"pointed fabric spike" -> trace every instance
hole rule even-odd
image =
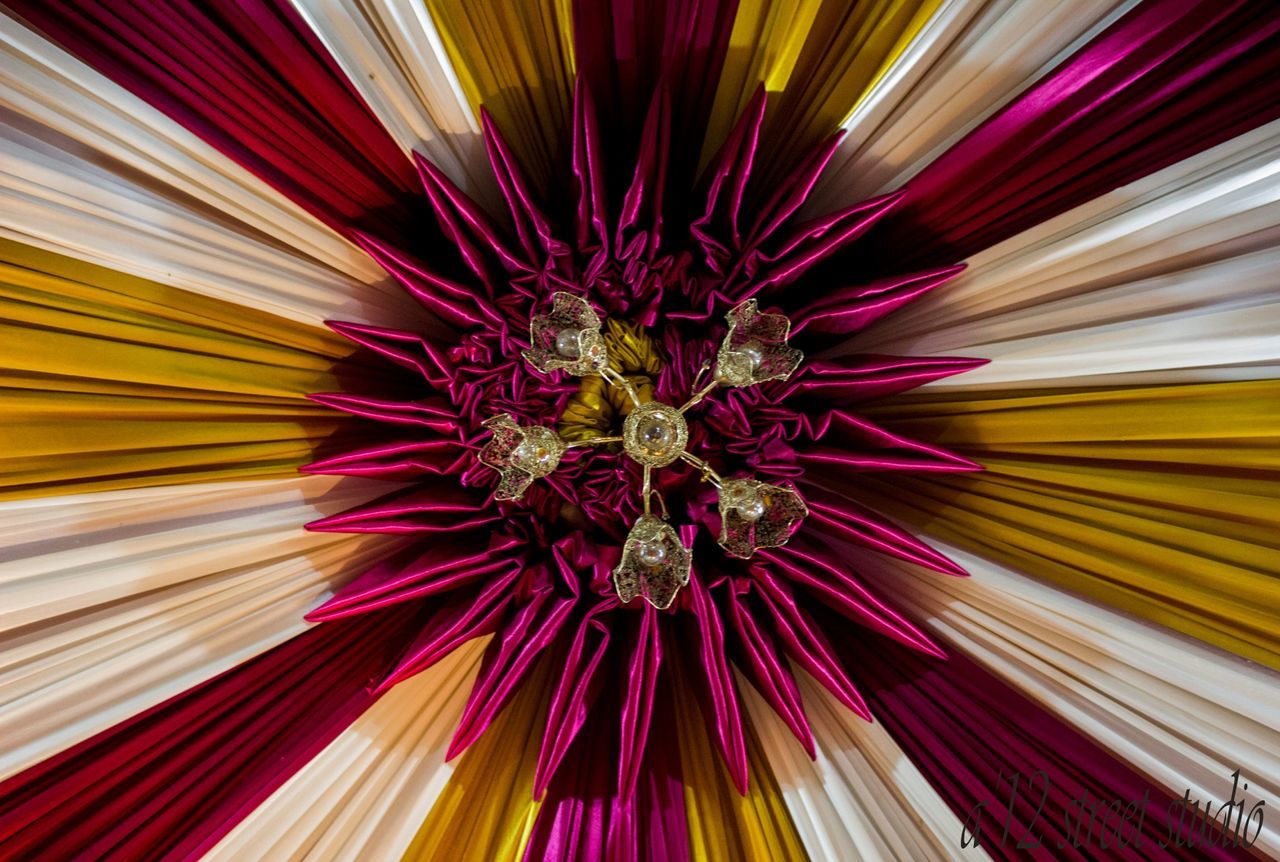
[[[805,330],[810,334],[836,335],[852,335],[936,288],[946,284],[966,269],[965,263],[906,275],[890,277],[864,285],[846,287],[830,291],[792,315],[794,336]]]
[[[430,398],[407,402],[391,401],[337,393],[315,393],[307,396],[308,400],[357,416],[380,422],[424,428],[445,435],[458,435],[462,433],[463,425],[454,408],[444,398]]]
[[[796,447],[796,463],[822,477],[825,484],[842,485],[853,481],[852,473],[862,471],[887,471],[898,470],[944,472],[967,472],[983,470],[981,465],[942,449],[894,434],[868,421],[842,411],[835,411],[830,416],[823,433],[816,438],[821,445]]]
[[[941,658],[946,656],[929,636],[873,594],[848,568],[847,563],[828,546],[812,542],[796,541],[783,548],[761,552],[761,556],[774,564],[777,575],[801,585],[827,605],[845,617],[922,652]]]
[[[542,588],[529,602],[518,609],[499,629],[487,649],[479,672],[446,755],[446,760],[451,760],[463,751],[483,733],[528,673],[537,657],[551,644],[569,616],[577,598],[555,596],[550,588]]]
[[[610,628],[601,617],[615,607],[614,602],[594,607],[581,621],[572,642],[551,698],[534,780],[534,797],[541,800],[570,746],[577,737],[598,695],[603,678],[600,671],[610,645]]]
[[[518,569],[522,555],[517,549],[518,541],[509,537],[490,539],[486,530],[450,533],[447,540],[433,543],[423,552],[415,548],[386,558],[338,590],[336,594],[305,616],[308,621],[316,622],[364,613],[384,606],[454,589],[481,577]]]
[[[451,380],[450,365],[422,335],[404,331],[369,325],[326,320],[325,325],[346,338],[374,351],[395,363],[417,372],[435,388],[445,388]]]
[[[414,162],[442,230],[470,270],[484,285],[486,297],[492,299],[515,273],[534,273],[537,268],[529,261],[523,260],[509,248],[499,229],[484,211],[452,182],[441,170],[420,154],[415,151]],[[499,269],[494,268],[492,258],[497,258]]]
[[[821,627],[797,602],[792,588],[771,570],[756,573],[756,581],[761,602],[770,614],[780,638],[784,642],[789,657],[803,668],[847,707],[867,721],[872,721],[872,715],[834,648]]]
[[[664,192],[667,186],[666,176],[670,139],[670,102],[667,85],[662,85],[654,93],[642,130],[632,181],[626,193],[619,213],[615,241],[618,258],[630,266],[632,262],[651,263],[661,241],[663,222]]]
[[[776,188],[770,198],[759,209],[750,233],[750,246],[756,247],[769,240],[780,227],[788,222],[808,198],[819,177],[829,163],[845,133],[842,129],[814,147]],[[865,206],[865,202],[856,206]]]
[[[663,658],[657,609],[646,603],[641,614],[637,630],[632,635],[627,651],[629,655],[618,726],[619,748],[616,794],[619,802],[625,803],[633,799],[648,740],[659,673]]]
[[[421,261],[373,236],[357,232],[352,239],[402,286],[420,302],[424,308],[451,326],[469,329],[492,323],[502,323],[503,317],[482,297],[477,295],[474,289],[433,272]]]
[[[786,385],[786,394],[814,396],[829,406],[843,407],[900,393],[946,377],[962,373],[987,364],[989,360],[958,357],[902,357],[867,354],[859,354],[843,358],[808,361]]]
[[[964,577],[968,575],[962,568],[909,533],[894,525],[884,517],[806,477],[802,480],[806,487],[806,499],[811,512],[806,521],[806,527],[832,537],[866,547],[912,562],[941,573]]]
[[[84,741],[0,783],[0,859],[120,859],[200,858],[242,819],[332,741],[376,700],[367,682],[383,670],[412,631],[412,614],[403,609],[313,628],[276,647]]]
[[[521,573],[515,571],[488,581],[476,588],[453,591],[432,603],[434,610],[400,659],[378,684],[376,690],[382,692],[434,665],[467,641],[495,632],[509,613],[513,598],[513,589]]]
[[[501,514],[451,481],[416,482],[413,491],[390,494],[370,503],[339,514],[319,519],[305,525],[305,529],[316,532],[395,533],[444,532],[471,528],[501,520]]]
[[[513,221],[527,260],[533,262],[567,254],[571,251],[568,246],[554,237],[551,224],[537,204],[515,156],[506,143],[487,110],[481,105],[480,112],[482,130],[490,165]]]
[[[412,481],[427,475],[439,475],[453,471],[467,451],[453,440],[432,440],[423,442],[415,441],[401,441],[355,450],[309,463],[298,468],[302,473],[354,476],[401,481]]]
[[[694,689],[701,691],[702,709],[710,735],[716,740],[733,783],[741,795],[746,793],[748,778],[747,754],[741,704],[727,657],[723,623],[714,602],[701,578],[694,575],[686,588],[690,601],[689,609],[693,620],[693,626],[685,625],[694,649],[689,655],[689,680]]]
[[[743,248],[744,238],[740,222],[742,206],[755,158],[768,99],[762,83],[756,90],[750,102],[712,163],[707,198],[703,215],[691,224],[691,233],[703,248],[705,263],[712,272],[720,273],[731,256]]]
[[[596,119],[594,101],[580,74],[575,82],[573,98],[573,119],[572,170],[577,182],[576,245],[580,255],[587,256],[595,253],[599,262],[607,260],[610,254],[610,235],[603,162],[603,147]]]
[[[744,671],[766,701],[783,720],[811,758],[816,756],[813,737],[797,684],[771,633],[762,628],[749,601],[750,583],[734,588],[728,602],[730,619],[740,645],[741,659],[735,662]]]
[[[739,299],[746,299],[763,292],[773,291],[793,283],[812,268],[864,234],[894,209],[902,199],[902,191],[872,199],[800,225],[785,238],[775,252],[757,251],[751,253],[746,269],[751,278],[746,291],[739,294]]]

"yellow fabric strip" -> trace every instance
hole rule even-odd
[[[876,506],[951,543],[1276,668],[1280,662],[1280,492],[1280,380],[1135,388],[988,394],[970,392],[923,396],[868,411],[893,431],[937,443],[986,465],[981,474],[867,480],[858,493],[871,495]]]
[[[551,687],[552,662],[543,659],[494,721],[459,759],[456,768],[403,857],[403,862],[437,862],[515,862],[521,858],[531,832],[540,804],[533,799],[533,783]]]
[[[437,28],[466,97],[478,115],[482,104],[495,120],[508,144],[514,149],[535,188],[545,196],[551,189],[550,178],[563,178],[566,166],[559,161],[571,122],[571,84],[574,74],[571,21],[571,0],[539,0],[535,2],[510,2],[506,0],[424,0]]]
[[[742,716],[746,722],[749,764],[749,787],[746,796],[740,795],[733,785],[718,749],[708,736],[704,720],[687,684],[674,674],[676,711],[691,859],[708,862],[723,860],[804,860],[808,857],[745,709]]]
[[[764,139],[769,164],[784,168],[793,164],[795,157],[833,132],[841,125],[937,10],[941,0],[785,0],[742,0],[734,24],[724,71],[720,79],[703,152],[703,165],[717,152],[757,86],[763,82],[771,97]]]
[[[0,499],[204,480],[293,475],[297,465],[309,459],[315,443],[337,431],[342,420],[332,412],[305,400],[306,393],[340,388],[330,370],[352,348],[332,333],[13,242],[0,239]]]

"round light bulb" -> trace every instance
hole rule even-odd
[[[581,331],[567,328],[560,330],[556,338],[556,352],[562,356],[573,359],[578,358],[580,354],[580,341]]]
[[[670,422],[660,414],[655,414],[645,419],[638,428],[639,438],[646,450],[656,456],[660,456],[669,450],[675,437],[675,431]]]
[[[758,369],[764,360],[763,346],[758,341],[750,340],[741,345],[736,351],[740,353],[748,359],[752,371]]]
[[[766,510],[765,501],[755,494],[752,498],[741,503],[736,508],[738,514],[745,520],[752,522],[756,521],[763,516]]]
[[[651,540],[639,544],[637,548],[637,557],[642,564],[651,567],[655,567],[662,564],[667,559],[667,549],[661,541]]]

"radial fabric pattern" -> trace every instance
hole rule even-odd
[[[0,859],[633,860],[1280,859],[1280,615],[1280,8],[1268,0],[529,0],[0,0],[0,811]]]

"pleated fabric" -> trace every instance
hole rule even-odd
[[[0,784],[0,855],[5,857],[100,858],[111,853],[128,859],[201,854],[330,742],[376,700],[371,683],[384,672],[411,631],[412,614],[399,610],[354,621],[317,626],[245,663],[50,758]]]
[[[476,109],[484,98],[470,103],[426,3],[403,3],[392,0],[368,0],[355,4],[331,0],[294,0],[294,5],[322,41],[381,124],[407,154],[413,150],[422,153],[469,196],[497,211],[497,189],[487,165]],[[479,15],[481,11],[474,3],[457,10],[462,15]],[[533,36],[517,31],[513,38]]]
[[[933,383],[934,387],[992,388],[1207,381],[1280,377],[1280,296],[1273,287],[1280,256],[1280,123],[1273,122],[1087,203],[969,258],[967,270],[940,291],[927,295],[858,340],[860,349],[896,354],[979,355],[993,360],[974,372]]]
[[[568,130],[571,126],[570,96],[575,68],[573,49],[571,0],[547,0],[535,3],[512,3],[501,0],[422,0],[435,24],[452,65],[453,71],[476,117],[482,107],[496,122],[543,201],[566,174]]]
[[[245,819],[202,858],[232,862],[253,858],[327,860],[395,860],[405,853],[431,807],[451,780],[455,764],[443,760],[453,729],[459,719],[483,651],[483,639],[459,648],[426,672],[391,690]]]
[[[0,736],[7,743],[0,755],[0,778],[12,774],[217,675],[306,630],[302,616],[346,576],[350,565],[371,561],[386,545],[366,537],[308,534],[299,527],[320,512],[369,499],[367,483],[311,477],[270,482],[210,483],[195,490],[183,485],[0,502],[4,532],[0,542]]]
[[[1274,611],[1277,550],[1280,546],[1277,470],[1280,462],[1280,381],[1246,381],[1228,383],[990,393],[939,393],[872,409],[868,414],[895,432],[928,439],[985,465],[984,473],[898,478],[890,485],[868,477],[861,490],[876,506],[964,550],[1049,581],[1275,668],[1280,666],[1280,631]]]
[[[201,249],[222,248],[235,252],[216,257],[211,250],[206,264],[189,267],[227,292],[239,287],[244,292],[221,296],[260,309],[231,263],[248,268],[241,277],[266,289],[291,284],[296,292],[277,300],[276,314],[293,317],[310,297],[299,287],[328,288],[340,295],[375,292],[384,275],[364,254],[279,193],[168,116],[0,11],[0,104],[7,112],[5,125],[21,128],[41,146],[35,153],[15,150],[14,137],[6,137],[4,231],[28,233],[32,242],[64,245],[80,257],[142,275],[168,274],[166,282],[193,290],[204,284],[194,273],[180,275],[183,260],[193,260]],[[126,255],[121,244],[92,242],[114,223],[129,227]],[[38,197],[41,174],[56,175],[59,196],[49,199]],[[199,232],[180,242],[182,223]],[[87,204],[126,200],[129,204],[90,208]],[[89,189],[118,197],[100,200],[84,192]],[[85,230],[90,215],[96,215],[99,231]],[[151,210],[163,217],[144,221]],[[155,266],[145,273],[129,267]]]
[[[811,859],[941,859],[953,854],[963,827],[961,821],[879,722],[869,722],[853,713],[801,670],[795,671],[817,753],[812,760],[774,712],[751,686],[740,685],[754,727],[758,730],[765,758],[774,774],[797,831]],[[965,851],[965,857],[980,860],[988,858],[980,846]]]
[[[342,422],[304,398],[306,394],[336,383],[335,364],[350,350],[331,333],[0,239],[0,366],[0,477],[0,499],[203,480],[293,475],[297,465],[306,461],[319,441],[337,432]]]
[[[363,102],[313,32],[286,0],[147,2],[125,7],[111,2],[28,2],[17,0],[8,6],[54,41],[164,113],[286,195],[324,223],[342,232],[357,227],[391,238],[407,237],[416,211],[413,165]]]
[[[943,546],[972,576],[966,581],[947,579],[897,562],[862,560],[873,581],[893,590],[904,607],[917,613],[938,636],[1112,751],[1118,760],[1131,764],[1174,799],[1189,790],[1193,800],[1215,799],[1214,811],[1230,795],[1233,771],[1241,770],[1241,795],[1252,801],[1276,798],[1280,768],[1280,734],[1273,717],[1280,713],[1280,675],[1080,598],[960,550]],[[1256,846],[1272,857],[1280,855],[1280,831],[1263,821]]]
[[[945,150],[1138,4],[1138,0],[1046,0],[1032,4],[1007,0],[949,0],[939,10],[856,106],[844,126],[845,134],[821,183],[816,188],[805,209],[816,215],[899,188]]]
[[[762,84],[772,95],[768,121],[764,134],[778,174],[843,123],[863,96],[892,65],[942,5],[942,0],[879,0],[851,3],[840,0],[803,0],[799,3],[770,0],[747,0],[738,4],[729,40],[729,47],[712,106],[701,157],[704,165],[716,154],[739,116],[744,113],[755,89]]]

